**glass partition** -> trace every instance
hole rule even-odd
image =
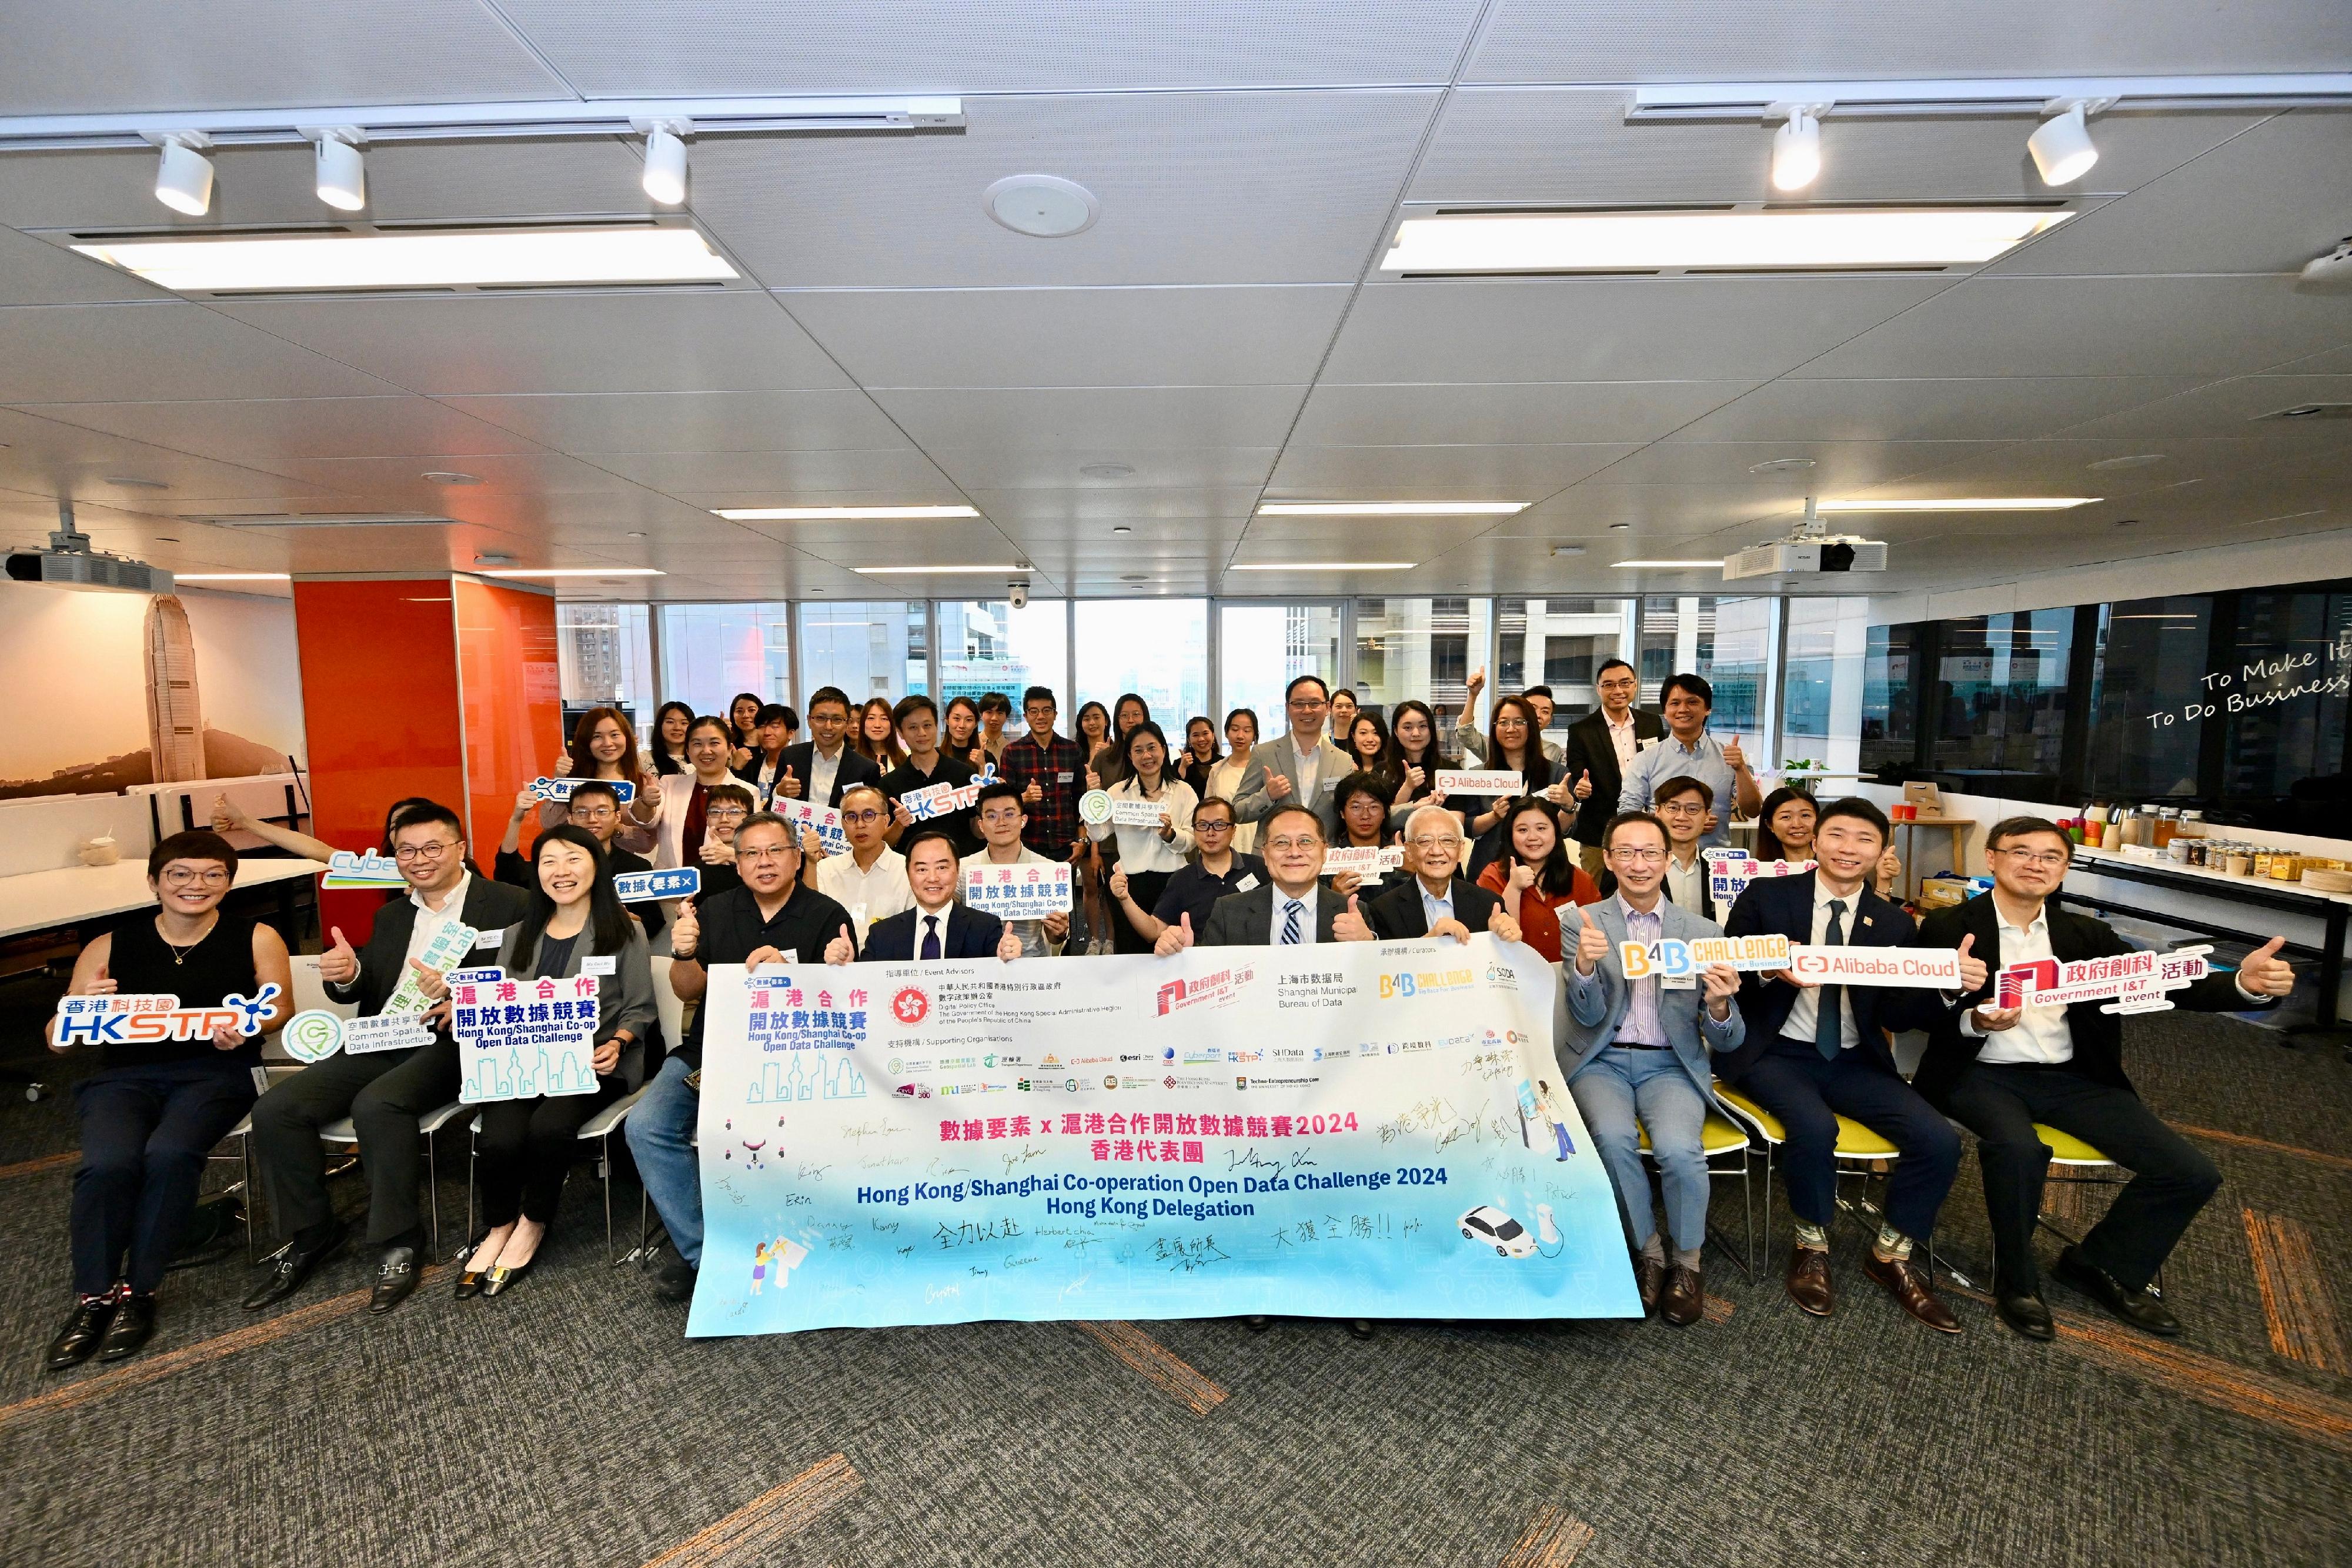
[[[1362,706],[1378,710],[1385,718],[1397,703],[1412,698],[1431,704],[1447,733],[1465,703],[1469,673],[1490,665],[1493,601],[1485,598],[1450,597],[1361,598],[1356,601],[1354,685]],[[1223,656],[1231,690],[1234,653],[1229,643]]]
[[[1504,598],[1495,601],[1496,649],[1491,682],[1482,707],[1490,705],[1494,695],[1516,693],[1541,684],[1551,688],[1555,710],[1546,736],[1564,746],[1567,727],[1598,706],[1594,680],[1598,666],[1610,658],[1633,658],[1635,651],[1633,601],[1622,599],[1565,596],[1539,599]]]
[[[788,604],[770,603],[667,604],[658,607],[664,698],[687,701],[699,713],[723,715],[736,693],[750,691],[766,700],[791,703],[791,656]]]
[[[622,707],[638,725],[649,719],[657,705],[648,637],[648,605],[559,601],[557,608],[558,655],[562,702],[569,711],[604,704]]]
[[[876,695],[894,700],[904,695],[929,693],[927,602],[922,601],[808,601],[800,609],[801,683],[803,694],[829,685],[839,688],[858,705]]]
[[[1078,701],[1063,696],[1061,706],[1063,733],[1075,734],[1077,707],[1086,700],[1099,701],[1109,710],[1122,694],[1132,692],[1142,696],[1174,748],[1181,748],[1183,727],[1190,716],[1208,712],[1208,601],[1201,599],[1155,599],[1129,601],[1080,601],[1076,607],[1075,669]]]
[[[1860,773],[1865,660],[1869,652],[1868,600],[1863,597],[1787,600],[1780,756],[1769,759],[1774,768],[1788,761],[1810,761],[1828,768],[1816,792],[1845,794]]]
[[[2074,612],[2069,608],[1970,618],[1945,623],[1937,671],[1939,716],[1930,758],[1931,768],[1974,793],[2051,801],[2058,799]]]
[[[1251,707],[1259,716],[1261,738],[1269,739],[1286,731],[1284,694],[1289,683],[1301,675],[1314,674],[1333,689],[1343,685],[1341,653],[1342,612],[1338,601],[1277,602],[1225,602],[1219,604],[1219,646],[1223,707]]]
[[[1003,693],[1013,706],[1005,734],[1015,737],[1027,733],[1022,708],[1024,688],[1034,684],[1050,687],[1066,714],[1072,706],[1068,700],[1068,607],[1066,600],[1034,601],[1017,610],[1006,600],[989,601],[942,601],[938,602],[940,701],[963,695],[976,700],[989,692]]]

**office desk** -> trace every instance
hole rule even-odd
[[[0,939],[39,931],[79,928],[152,904],[155,897],[147,882],[144,857],[100,867],[78,866],[0,877]],[[325,864],[308,859],[240,859],[232,894],[265,887],[278,889],[281,914],[290,917],[294,897],[303,880],[324,873]]]

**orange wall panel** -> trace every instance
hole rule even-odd
[[[461,577],[454,580],[457,653],[463,707],[463,736],[473,841],[478,861],[487,866],[509,818],[517,791],[553,765],[563,741],[554,601],[552,596]]]
[[[293,586],[306,729],[312,781],[315,835],[340,848],[361,850],[378,846],[388,806],[404,796],[427,796],[462,808],[467,784],[457,649],[448,585],[445,580],[296,581]],[[323,924],[340,926],[354,944],[363,941],[383,898],[373,892],[332,892],[320,894]]]

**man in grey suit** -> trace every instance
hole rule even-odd
[[[1673,1326],[1687,1326],[1700,1317],[1705,1297],[1700,1267],[1710,1194],[1701,1134],[1713,1097],[1709,1053],[1734,1051],[1744,1040],[1744,1019],[1733,1003],[1740,977],[1729,965],[1712,965],[1685,988],[1672,988],[1657,975],[1628,981],[1619,944],[1720,936],[1720,926],[1662,897],[1669,840],[1663,823],[1648,813],[1622,813],[1607,824],[1601,846],[1617,880],[1616,896],[1577,910],[1581,923],[1573,952],[1566,952],[1556,1029],[1561,1071],[1612,1179],[1633,1249],[1633,1269],[1645,1312],[1654,1308]],[[1660,1167],[1675,1252],[1669,1260],[1656,1225],[1640,1144],[1644,1126]]]
[[[1295,802],[1277,807],[1265,821],[1260,842],[1270,882],[1225,895],[1213,905],[1202,932],[1192,931],[1188,915],[1163,929],[1154,951],[1166,957],[1195,946],[1292,946],[1375,939],[1352,894],[1343,897],[1318,882],[1328,846],[1318,817],[1307,808]]]
[[[1288,733],[1255,749],[1252,759],[1265,768],[1263,789],[1252,791],[1245,778],[1241,797],[1234,801],[1236,821],[1258,823],[1284,805],[1301,805],[1315,812],[1328,841],[1339,834],[1332,793],[1340,779],[1356,768],[1349,757],[1323,736],[1329,707],[1328,690],[1322,679],[1307,674],[1295,678],[1285,692]]]

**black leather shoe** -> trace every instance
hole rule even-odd
[[[45,1364],[47,1371],[66,1371],[89,1360],[98,1351],[115,1312],[115,1303],[111,1297],[78,1301],[74,1311],[47,1348]]]
[[[106,1332],[99,1357],[101,1362],[120,1361],[134,1354],[145,1345],[154,1333],[157,1320],[155,1296],[152,1293],[128,1293],[122,1298]]]
[[[695,1290],[699,1270],[681,1259],[674,1258],[657,1273],[656,1292],[665,1300],[674,1301],[690,1301]]]
[[[419,1281],[416,1248],[405,1246],[387,1248],[382,1258],[368,1308],[372,1313],[381,1314],[390,1312],[406,1299]]]
[[[1995,1302],[1998,1316],[2008,1327],[2029,1340],[2046,1342],[2055,1339],[2054,1322],[2049,1310],[2038,1294],[2011,1292],[1998,1289]]]
[[[319,1265],[342,1247],[349,1236],[349,1228],[339,1219],[326,1239],[307,1250],[289,1240],[266,1260],[271,1270],[264,1281],[243,1300],[244,1309],[258,1311],[289,1297],[307,1282]]]
[[[510,1289],[532,1269],[538,1260],[535,1252],[533,1257],[520,1265],[510,1267],[501,1264],[489,1270],[486,1276],[482,1287],[482,1293],[485,1298],[499,1296]]]
[[[2183,1332],[2180,1323],[2156,1298],[2142,1291],[2135,1292],[2125,1289],[2106,1272],[2083,1260],[2074,1246],[2063,1249],[2053,1271],[2067,1284],[2095,1301],[2132,1327],[2163,1337],[2176,1337]]]
[[[1374,1336],[1374,1326],[1369,1320],[1350,1320],[1348,1324],[1348,1330],[1352,1337],[1360,1341],[1370,1341]]]
[[[469,1299],[478,1294],[486,1270],[476,1267],[474,1260],[486,1237],[478,1239],[465,1254],[466,1262],[457,1280],[455,1287],[455,1298],[458,1300]]]

